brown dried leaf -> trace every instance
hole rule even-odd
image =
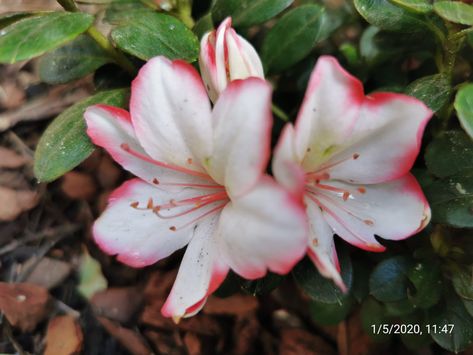
[[[82,348],[83,342],[83,334],[81,328],[74,317],[67,315],[54,317],[49,323],[46,334],[46,346],[44,355],[70,355],[79,354]]]
[[[48,315],[49,311],[50,300],[49,295],[46,289],[36,285],[25,283],[11,284],[0,282],[0,309],[5,315],[12,326],[20,329],[24,332],[32,331],[36,326],[40,322]]]
[[[97,317],[98,321],[102,324],[104,328],[126,348],[134,355],[149,355],[153,353],[149,348],[144,339],[140,334],[130,329],[122,327],[118,324],[106,318],[102,317]]]
[[[143,295],[140,289],[136,287],[124,287],[122,288],[109,288],[103,291],[98,292],[93,295],[91,302],[96,315],[101,316],[124,323],[128,322],[137,312],[143,302]]]
[[[213,296],[209,297],[207,302],[202,311],[208,314],[223,315],[242,316],[256,311],[259,306],[258,298],[248,295],[239,294],[235,294],[226,298],[220,298]]]
[[[0,168],[6,168],[13,169],[18,168],[24,165],[27,161],[25,157],[18,154],[12,150],[4,147],[0,147]]]
[[[301,354],[310,355],[336,355],[335,349],[330,346],[324,339],[309,332],[303,329],[284,329],[281,333],[281,341],[279,349],[279,354],[284,355],[297,355]]]
[[[97,189],[96,185],[93,179],[90,175],[83,173],[75,171],[71,171],[64,176],[62,180],[61,187],[66,196],[72,199],[90,199],[94,196]]]
[[[37,193],[38,192],[26,190],[15,190],[0,186],[0,201],[3,201],[0,205],[0,221],[11,221],[15,219],[23,212],[29,210],[33,208],[37,205],[39,201],[39,197]]]

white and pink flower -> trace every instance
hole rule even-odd
[[[369,251],[380,252],[386,249],[376,240],[375,236],[393,240],[401,240],[419,232],[430,221],[430,208],[415,178],[409,173],[419,152],[424,129],[432,114],[431,110],[416,98],[394,93],[375,93],[365,96],[361,82],[344,70],[334,58],[326,56],[319,59],[312,74],[295,126],[287,124],[274,151],[273,172],[277,180],[289,189],[303,193],[309,228],[308,253],[322,275],[332,279],[341,289],[345,289],[340,273],[333,237],[334,233],[349,243]]]
[[[215,102],[220,94],[228,85],[233,80],[255,77],[264,78],[264,73],[262,64],[258,54],[251,44],[242,37],[237,34],[235,30],[231,27],[231,18],[227,18],[220,25],[217,30],[211,31],[204,35],[201,41],[201,47],[199,61],[202,77],[206,85],[207,90],[212,101]]]
[[[130,266],[141,267],[152,264],[181,248],[187,246],[176,280],[162,311],[163,315],[177,319],[195,314],[203,307],[206,299],[222,283],[230,268],[246,279],[262,278],[268,270],[278,273],[287,273],[305,253],[307,236],[304,211],[300,199],[280,186],[264,173],[270,156],[271,108],[271,88],[265,81],[257,78],[233,81],[221,94],[212,111],[204,85],[195,69],[183,61],[170,61],[163,57],[156,57],[145,64],[132,85],[130,112],[110,106],[96,105],[88,108],[85,114],[88,134],[94,143],[106,149],[117,162],[137,177],[126,182],[111,195],[107,209],[95,223],[93,229],[94,239],[102,249]]]

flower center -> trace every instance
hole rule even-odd
[[[131,155],[139,159],[163,168],[198,177],[207,180],[211,180],[206,183],[188,183],[166,182],[161,181],[156,178],[152,180],[153,184],[161,186],[173,186],[185,188],[192,188],[193,190],[201,192],[205,189],[214,190],[214,192],[180,200],[170,199],[167,203],[155,204],[151,196],[148,200],[146,206],[141,206],[139,201],[130,202],[130,207],[139,210],[145,210],[150,211],[158,217],[162,219],[171,219],[193,214],[198,215],[184,224],[179,226],[172,226],[168,229],[172,231],[176,231],[187,227],[193,225],[199,221],[216,213],[222,210],[229,200],[227,193],[224,187],[215,183],[213,179],[207,174],[180,166],[155,160],[145,155],[130,148],[128,144],[124,143],[119,146]],[[187,163],[192,164],[192,158],[188,158]],[[197,213],[200,209],[201,213]]]

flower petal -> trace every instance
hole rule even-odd
[[[234,271],[245,278],[252,279],[264,276],[267,270],[282,274],[287,273],[300,259],[305,254],[307,247],[307,224],[303,206],[289,193],[283,189],[268,177],[263,177],[253,189],[246,194],[233,200],[223,210],[220,219],[218,232],[224,258]]]
[[[215,232],[219,217],[218,215],[206,219],[199,224],[195,230],[194,235],[186,250],[173,287],[161,311],[165,317],[171,317],[177,321],[183,317],[188,317],[197,313],[204,305],[207,297],[217,289],[224,280],[228,272],[229,268],[222,260],[218,251],[218,244],[215,238]]]
[[[299,161],[306,171],[311,171],[324,162],[336,146],[343,144],[346,138],[351,132],[358,116],[364,98],[363,87],[360,81],[352,76],[343,69],[334,57],[321,56],[318,60],[310,79],[303,102],[296,121],[296,151]]]
[[[190,209],[189,205],[171,209],[165,208],[160,210],[161,215],[165,215],[169,218],[161,218],[148,207],[166,204],[173,200],[177,201],[209,193],[202,190],[187,188],[178,192],[174,191],[172,193],[157,188],[139,179],[133,179],[126,182],[112,193],[109,199],[109,204],[107,208],[95,223],[93,229],[94,238],[98,245],[108,254],[117,255],[119,260],[128,265],[135,267],[143,267],[154,263],[186,245],[192,237],[194,227],[201,222],[190,223],[203,214],[218,205],[218,202],[204,206],[200,209],[174,218],[168,217]]]
[[[212,102],[215,102],[217,99],[220,91],[218,89],[215,81],[217,80],[217,72],[215,52],[215,31],[205,33],[201,40],[201,48],[199,56],[199,65],[203,81],[204,81],[207,91]]]
[[[315,196],[322,206],[324,217],[335,233],[350,243],[362,249],[373,251],[384,251],[384,247],[376,241],[375,234],[385,239],[396,240],[404,239],[420,231],[430,221],[430,209],[419,185],[412,175],[408,174],[403,177],[386,183],[362,186],[332,181],[326,184],[351,193],[348,198],[334,192],[320,192]]]
[[[304,100],[296,122],[296,155],[306,172],[328,172],[333,179],[340,179],[356,183],[378,183],[395,179],[404,175],[410,170],[419,152],[423,131],[432,113],[421,101],[405,95],[390,93],[375,93],[364,97],[362,83],[344,70],[334,58],[321,56],[312,74]]]
[[[211,151],[212,135],[210,103],[205,89],[198,73],[190,64],[179,60],[171,61],[163,57],[155,57],[147,62],[141,69],[137,77],[132,84],[132,91],[130,103],[130,110],[133,124],[137,138],[145,150],[152,158],[196,170],[202,171],[201,164]]]
[[[314,263],[322,276],[333,280],[336,285],[343,291],[348,290],[342,279],[340,273],[340,268],[334,242],[333,230],[331,228],[325,220],[320,210],[319,206],[309,199],[305,199],[306,207],[309,223],[309,229],[310,233],[308,255]]]
[[[433,114],[421,101],[408,96],[392,93],[375,93],[366,97],[358,119],[350,137],[348,137],[346,143],[339,147],[340,152],[334,156],[326,164],[330,164],[337,160],[343,162],[328,170],[331,178],[353,182],[370,184],[393,180],[402,176],[410,171],[421,148],[421,141],[425,126]]]
[[[113,159],[127,170],[144,180],[152,184],[160,184],[163,186],[167,183],[208,184],[208,180],[201,179],[197,177],[154,165],[147,161],[139,159],[129,153],[122,148],[123,144],[127,145],[130,149],[145,157],[150,158],[140,145],[136,138],[131,121],[129,113],[122,109],[110,106],[102,105],[95,105],[88,108],[84,114],[87,124],[87,132],[93,143],[106,149]]]
[[[263,174],[269,159],[270,153],[271,129],[272,124],[271,105],[271,86],[261,79],[249,78],[249,79],[233,81],[221,95],[214,108],[213,115],[214,134],[213,151],[207,162],[208,171],[214,180],[221,184],[226,186],[231,195],[242,194],[253,186]]]

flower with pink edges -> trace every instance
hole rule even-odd
[[[276,180],[293,192],[303,193],[309,231],[306,251],[322,275],[333,280],[343,290],[347,290],[341,277],[333,235],[337,235],[349,243],[362,249],[375,252],[385,251],[385,247],[379,243],[375,236],[391,240],[402,240],[422,230],[430,220],[430,208],[416,179],[409,173],[420,150],[423,131],[433,112],[417,99],[400,94],[378,92],[365,96],[361,82],[345,71],[333,57],[321,56],[314,69],[295,125],[287,124],[274,151],[273,172]]]
[[[237,34],[235,30],[231,27],[231,18],[226,18],[220,25],[218,29],[207,33],[202,37],[200,54],[199,59],[200,70],[211,100],[215,102],[220,94],[228,85],[231,81],[251,77],[264,78],[263,66],[258,54],[251,44],[242,37]]]
[[[272,120],[271,111],[271,88],[265,81],[257,78],[233,81],[222,91],[212,110],[202,79],[191,65],[179,60],[171,61],[163,57],[155,57],[145,64],[132,84],[130,112],[114,107],[102,105],[91,106],[86,111],[87,133],[95,144],[106,149],[114,160],[136,176],[115,190],[110,197],[108,207],[94,224],[93,233],[95,240],[104,251],[132,267],[142,267],[155,263],[187,245],[174,285],[162,309],[163,315],[177,320],[197,313],[203,306],[208,296],[218,288],[230,269],[247,279],[261,278],[268,270],[282,274],[287,273],[306,252],[307,229],[301,198],[286,190],[264,173],[269,159]]]

